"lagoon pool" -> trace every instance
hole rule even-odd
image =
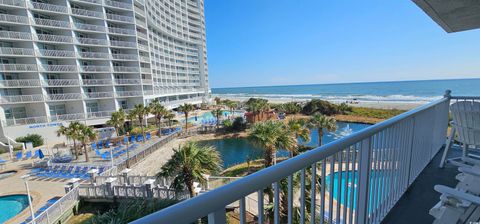
[[[246,162],[248,159],[253,160],[263,158],[264,150],[254,145],[246,138],[231,138],[229,139],[218,139],[202,141],[198,142],[202,145],[209,145],[214,146],[216,150],[220,152],[221,157],[223,161],[223,167],[227,168],[236,164]],[[337,122],[337,130],[334,132],[326,132],[322,139],[323,143],[325,144],[363,129],[370,125],[365,124]],[[314,147],[318,145],[318,133],[316,129],[311,131],[311,141],[306,143],[301,141],[299,143]],[[284,150],[278,150],[277,157],[286,157],[290,154]]]
[[[0,224],[3,223],[12,218],[28,207],[28,196],[26,195],[8,195],[6,196],[1,196],[0,199]]]
[[[216,119],[211,112],[206,112],[199,116],[192,115],[194,114],[189,115],[188,122],[193,123],[200,123],[204,121],[207,122]],[[223,111],[223,115],[220,119],[224,119],[228,117],[233,114],[229,111]],[[234,111],[233,115],[236,116],[243,116],[244,112]]]

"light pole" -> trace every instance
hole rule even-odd
[[[24,181],[27,193],[28,200],[31,214],[32,219],[32,223],[35,224],[35,218],[32,204],[31,199],[31,198],[28,182],[28,178],[31,176],[27,174],[28,175],[24,175],[21,177]]]

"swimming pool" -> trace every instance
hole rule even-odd
[[[357,201],[358,181],[358,171],[352,172],[343,171],[341,177],[341,185],[340,200],[338,200],[339,192],[339,187],[338,182],[339,176],[339,172],[335,172],[333,182],[334,182],[333,189],[333,194],[330,194],[335,200],[340,201],[342,205],[355,209]],[[371,201],[377,199],[377,207],[380,201],[380,196],[382,193],[387,194],[390,190],[387,188],[383,188],[380,186],[390,186],[390,182],[387,178],[383,178],[386,173],[381,171],[372,171],[371,175],[370,186],[370,192],[373,192],[373,188],[376,183],[377,188],[375,193],[369,195],[370,200],[369,211],[373,210]],[[327,175],[325,179],[326,190],[331,193],[330,185],[331,175]],[[347,198],[345,198],[345,190],[342,186],[347,186]],[[353,205],[352,205],[350,197],[353,190]]]
[[[11,218],[15,216],[28,207],[28,196],[26,195],[8,195],[6,196],[0,196],[0,224],[5,222]]]
[[[195,123],[200,123],[203,121],[207,122],[208,121],[216,119],[211,112],[206,112],[199,116],[191,115],[188,116],[192,116],[188,118],[188,122]],[[224,119],[228,117],[232,114],[230,111],[223,111],[223,115],[222,115],[221,119]],[[240,116],[244,114],[243,112],[235,111],[233,114],[234,116]]]

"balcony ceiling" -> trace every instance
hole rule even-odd
[[[480,28],[480,1],[476,0],[412,0],[414,2],[448,33],[468,30]]]

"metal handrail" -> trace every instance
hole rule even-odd
[[[215,220],[218,218],[221,223],[225,216],[224,212],[226,206],[245,197],[253,192],[263,192],[263,189],[275,183],[276,187],[276,191],[278,191],[278,181],[288,177],[311,166],[314,170],[318,162],[325,161],[338,153],[350,148],[354,145],[361,144],[360,149],[358,149],[359,157],[359,186],[355,221],[363,224],[369,215],[368,207],[369,179],[370,168],[372,161],[370,161],[372,148],[371,143],[373,136],[378,134],[401,123],[404,125],[420,125],[415,123],[416,117],[429,112],[434,113],[435,117],[428,117],[434,119],[438,116],[439,120],[447,122],[448,118],[448,104],[451,98],[447,97],[441,99],[409,111],[345,137],[282,162],[276,165],[266,168],[221,187],[149,215],[137,220],[131,223],[187,223],[192,222],[199,218],[209,215]],[[409,175],[407,182],[407,187],[411,184],[416,177]],[[439,142],[434,142],[431,138],[432,144],[444,143],[444,139],[434,139]],[[433,124],[425,122],[422,124],[434,130]],[[442,129],[444,136],[446,135],[446,124]],[[412,132],[412,144],[414,145],[413,137],[416,136]],[[330,204],[333,200],[330,196]],[[278,216],[278,210],[276,210],[276,216]],[[321,220],[325,217],[320,216]],[[447,108],[443,108],[446,104]],[[409,150],[413,150],[413,146]],[[333,167],[333,163],[329,164]]]
[[[16,23],[20,23],[24,24],[28,23],[28,17],[24,16],[19,16],[15,15],[5,14],[0,13],[0,21]]]

